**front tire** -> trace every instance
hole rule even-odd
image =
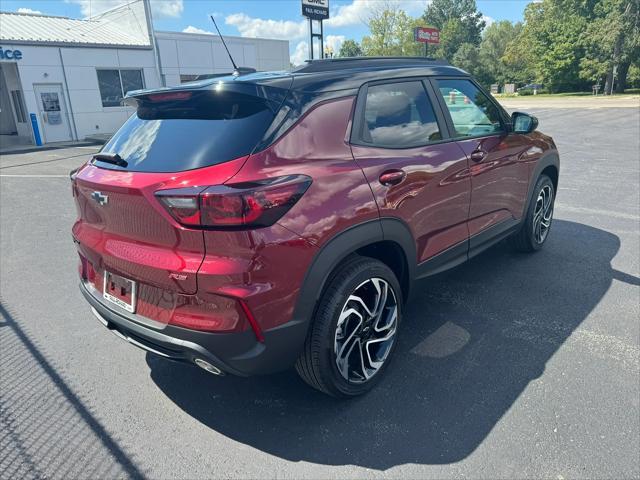
[[[334,397],[353,397],[369,391],[380,379],[387,367],[396,345],[397,333],[402,314],[402,292],[398,281],[392,270],[380,261],[366,257],[353,256],[337,269],[318,302],[314,321],[309,330],[303,352],[296,363],[296,370],[305,382],[314,388]]]
[[[549,177],[545,175],[541,175],[534,188],[532,197],[522,225],[519,231],[514,234],[512,238],[512,243],[517,250],[523,252],[534,252],[541,249],[548,237],[552,223],[555,198],[555,189],[553,183]]]

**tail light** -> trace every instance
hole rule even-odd
[[[164,190],[157,191],[155,195],[171,215],[182,225],[193,227],[216,228],[232,228],[267,227],[279,220],[302,196],[311,184],[311,178],[304,175],[292,175],[260,181],[214,186],[206,188],[191,188]]]

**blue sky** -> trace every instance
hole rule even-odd
[[[286,39],[290,41],[290,50],[294,63],[299,63],[308,57],[307,28],[301,13],[301,0],[151,0],[155,27],[159,30],[203,32],[210,33],[213,29],[208,14],[214,14],[223,34]],[[337,49],[344,40],[351,38],[359,41],[368,31],[362,21],[371,9],[387,1],[395,1],[412,16],[419,16],[424,10],[429,0],[330,0],[331,18],[325,22],[325,38],[328,44]],[[46,14],[82,18],[126,2],[126,0],[2,0],[2,11],[32,11]],[[488,22],[505,19],[512,21],[522,20],[524,9],[530,0],[477,0],[478,9],[487,17]]]

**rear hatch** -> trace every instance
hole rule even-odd
[[[157,304],[163,295],[192,294],[197,291],[197,272],[205,254],[203,231],[196,228],[188,228],[176,222],[157,198],[156,191],[171,189],[201,189],[205,186],[222,184],[237,173],[250,153],[260,142],[272,123],[287,90],[231,80],[203,83],[185,88],[146,92],[137,92],[126,100],[136,107],[136,111],[92,160],[77,172],[72,184],[79,217],[72,230],[83,262],[88,262],[91,273],[89,280],[100,292],[105,271],[137,282],[139,296]]]

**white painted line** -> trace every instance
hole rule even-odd
[[[8,174],[0,174],[0,177],[26,178],[69,178],[69,175],[34,175]]]
[[[612,210],[596,209],[581,207],[577,207],[557,202],[556,201],[555,208],[561,212],[566,212],[586,214],[604,217],[611,217],[620,219],[633,220],[640,220],[640,216],[628,213],[621,212],[617,212]]]

